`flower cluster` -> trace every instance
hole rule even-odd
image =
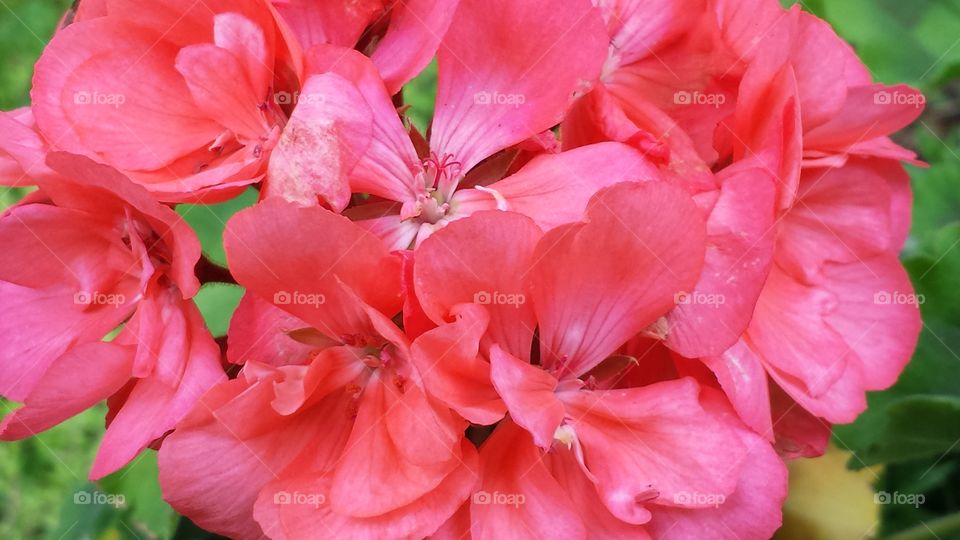
[[[901,162],[916,158],[888,137],[920,115],[924,96],[909,87],[877,85],[852,50],[820,19],[770,0],[361,0],[340,3],[301,0],[82,0],[55,35],[36,66],[31,107],[0,115],[0,180],[40,188],[0,217],[1,395],[26,404],[3,419],[0,437],[9,441],[36,434],[106,399],[108,425],[90,477],[115,472],[147,447],[158,448],[163,496],[175,509],[210,531],[236,538],[768,538],[777,530],[787,487],[785,459],[822,454],[833,423],[849,423],[866,407],[865,393],[892,385],[914,350],[921,323],[912,287],[897,258],[909,231],[911,189]],[[228,221],[223,239],[232,278],[246,289],[224,342],[214,341],[192,299],[204,280],[199,241],[172,206],[222,202],[254,186],[260,201]],[[403,87],[437,57],[437,104],[426,135],[406,120]]]

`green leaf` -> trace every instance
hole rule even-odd
[[[111,510],[117,513],[116,519],[120,522],[122,528],[127,529],[137,537],[147,539],[167,539],[172,537],[177,521],[176,513],[162,498],[158,478],[157,456],[153,450],[146,450],[130,464],[119,471],[99,481],[98,486],[105,493],[112,494],[123,498],[123,505]]]
[[[41,53],[46,42],[53,33],[59,19],[70,5],[72,0],[6,0],[0,4],[0,48],[3,58],[3,68],[0,72],[0,110],[7,110],[29,104],[29,92],[34,64]]]
[[[960,158],[956,149],[960,147],[960,129],[954,131],[943,140],[924,127],[918,126],[917,131],[919,144],[923,158],[929,162],[930,167],[925,169],[911,168],[911,172],[914,201],[912,233],[918,240],[923,240],[950,224],[960,222],[960,190],[957,185],[960,178]]]
[[[233,314],[237,307],[244,292],[243,288],[233,284],[217,283],[210,283],[203,286],[193,300],[201,312],[207,325],[214,337],[221,337],[226,335]]]
[[[83,482],[96,450],[97,441],[102,437],[105,407],[97,406],[47,431],[26,440],[0,443],[0,538],[43,538],[57,528],[61,508]],[[7,414],[17,406],[0,398],[0,413]],[[73,538],[79,536],[57,535],[53,538]]]
[[[403,94],[405,103],[411,107],[406,113],[421,133],[425,133],[432,120],[435,105],[437,81],[437,64],[435,59],[425,70],[404,87]]]
[[[887,421],[880,436],[873,443],[858,451],[858,457],[867,464],[906,462],[913,459],[928,457],[938,458],[949,452],[960,451],[960,398],[941,396],[911,396],[899,400],[886,407]]]
[[[837,32],[852,44],[863,61],[867,64],[878,80],[887,83],[909,82],[916,85],[936,59],[910,30],[912,17],[904,15],[897,2],[888,2],[884,0],[824,0],[824,10],[827,20],[833,25]],[[928,1],[918,0],[909,6],[917,12],[923,11]],[[906,7],[906,3],[898,2],[902,6]]]
[[[24,197],[36,188],[30,187],[8,187],[0,186],[0,211],[4,211],[11,206],[17,203]]]
[[[957,323],[956,306],[960,304],[960,288],[956,287],[957,276],[960,276],[960,223],[953,223],[924,238],[919,245],[919,254],[904,261],[918,294],[923,296],[921,306],[925,321],[937,319],[950,323]]]
[[[204,254],[212,261],[220,266],[227,267],[227,262],[223,247],[223,233],[227,222],[235,213],[256,203],[259,195],[256,189],[250,188],[239,196],[223,203],[211,205],[198,205],[182,204],[177,206],[177,211],[194,230],[200,240]]]

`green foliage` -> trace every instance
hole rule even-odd
[[[406,114],[421,133],[426,134],[433,116],[436,96],[437,76],[437,63],[435,59],[428,67],[404,88],[403,95],[405,102],[410,107]]]
[[[125,468],[95,483],[85,482],[79,484],[62,503],[59,526],[46,536],[50,540],[65,538],[80,538],[94,540],[150,540],[171,538],[178,520],[177,515],[161,498],[155,452],[147,451]]]
[[[203,286],[194,299],[204,318],[207,325],[214,337],[221,337],[226,335],[231,317],[236,309],[244,292],[243,288],[232,284],[218,283],[210,283]]]
[[[28,93],[33,71],[33,66],[53,32],[60,18],[71,3],[71,0],[3,0],[0,4],[0,54],[3,58],[3,69],[0,69],[0,109],[5,110],[29,104]]]
[[[868,396],[869,408],[854,424],[835,427],[836,444],[852,451],[851,468],[883,464],[877,491],[923,496],[924,503],[882,505],[881,538],[960,538],[960,332],[960,164],[960,0],[802,0],[802,7],[828,20],[842,37],[850,41],[879,82],[912,84],[926,92],[929,108],[918,124],[901,136],[906,145],[916,148],[930,168],[910,168],[914,189],[913,232],[903,259],[919,295],[923,296],[924,325],[916,355],[894,387]],[[30,440],[0,444],[0,538],[187,539],[210,537],[185,520],[180,520],[160,498],[154,452],[148,451],[123,470],[93,485],[85,480],[103,429],[105,407],[99,406]],[[27,104],[33,65],[71,0],[0,0],[0,107],[4,110]],[[234,213],[255,203],[259,194],[252,188],[235,198],[217,205],[179,205],[176,210],[197,233],[207,259],[226,267],[223,239],[224,225]],[[215,336],[223,336],[243,291],[239,286],[215,283],[203,286],[195,301]],[[438,70],[435,61],[403,91],[411,122],[425,134],[433,115]],[[77,493],[123,495],[124,505],[76,503]],[[0,211],[20,200],[29,189],[0,188]],[[16,405],[0,400],[0,412],[6,413]],[[799,0],[781,0],[787,6]]]
[[[71,500],[76,489],[85,482],[86,474],[93,460],[97,443],[102,435],[105,406],[99,406],[32,438],[20,442],[0,444],[0,534],[0,538],[13,538],[31,540],[44,538],[55,530],[59,522],[58,514],[67,499]],[[16,408],[16,404],[0,399],[0,413],[5,415]]]
[[[858,54],[870,68],[878,81],[888,83],[904,83],[926,88],[945,82],[960,64],[960,3],[953,0],[788,0],[781,3],[788,6],[799,2],[806,9],[829,21],[840,35],[854,46]]]
[[[0,186],[0,211],[6,210],[10,206],[18,202],[31,191],[34,189],[32,188],[12,188]]]
[[[226,268],[227,262],[223,247],[223,233],[227,222],[235,213],[256,203],[258,196],[257,190],[250,188],[237,197],[223,203],[210,205],[200,205],[182,204],[177,206],[177,211],[181,216],[196,232],[201,243],[204,255],[208,257],[211,261]]]

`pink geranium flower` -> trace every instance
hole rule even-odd
[[[486,325],[480,312],[477,332],[461,322],[443,325],[412,340],[389,319],[400,310],[400,260],[379,240],[345,218],[318,207],[302,208],[280,200],[270,200],[235,217],[228,225],[226,246],[234,276],[252,293],[307,325],[287,334],[312,350],[299,364],[265,355],[247,363],[240,378],[214,388],[166,441],[160,451],[161,482],[166,498],[175,508],[208,529],[237,538],[335,538],[424,537],[440,527],[468,497],[478,482],[476,449],[462,436],[467,423],[433,396],[416,366],[436,363],[442,354],[456,362],[463,355],[477,355],[477,342]],[[309,501],[287,500],[291,493],[312,497]],[[263,326],[264,335],[269,337],[276,327]]]
[[[908,194],[909,179],[902,167],[881,159],[851,159],[842,168],[808,169],[801,177],[797,202],[780,220],[775,253],[776,262],[764,286],[750,325],[739,343],[723,354],[706,360],[746,423],[773,440],[776,431],[787,453],[810,455],[820,453],[827,440],[830,424],[813,420],[818,417],[830,423],[848,423],[866,408],[865,391],[883,390],[894,383],[914,350],[921,327],[920,314],[911,283],[898,258],[909,228]],[[778,386],[813,419],[773,423],[770,414],[783,404]]]
[[[291,28],[305,50],[318,45],[329,45],[358,49],[369,55],[382,77],[390,94],[397,94],[403,85],[423,69],[434,55],[457,9],[459,0],[407,0],[400,2],[389,2],[385,0],[362,0],[354,2],[319,2],[308,0],[273,0],[273,4],[284,20]]]
[[[318,109],[302,109],[303,119],[293,118],[302,133],[287,145],[280,141],[284,160],[269,176],[267,193],[307,205],[321,202],[340,212],[347,207],[354,192],[371,196],[369,201],[348,210],[347,214],[399,250],[415,246],[445,224],[478,210],[495,208],[520,210],[551,226],[577,218],[588,199],[598,188],[624,180],[649,179],[657,173],[647,161],[619,145],[606,145],[566,156],[545,156],[530,163],[515,176],[493,184],[478,165],[497,153],[535,137],[559,123],[570,101],[584,92],[599,73],[606,44],[599,12],[588,2],[481,2],[472,0],[461,2],[439,50],[439,88],[428,153],[419,156],[374,65],[359,54],[334,47],[313,48],[307,62],[314,94],[331,95],[322,89],[348,80],[357,88],[353,99],[345,89]],[[516,27],[537,28],[537,32],[516,32]],[[324,149],[321,159],[315,150],[317,143]]]
[[[513,213],[480,213],[438,232],[416,252],[415,280],[425,310],[436,322],[463,312],[467,303],[478,302],[488,306],[491,324],[480,346],[491,362],[477,359],[455,365],[443,359],[431,370],[423,369],[425,382],[449,405],[474,422],[489,423],[504,406],[512,419],[500,425],[480,452],[484,467],[483,492],[524,493],[538,502],[514,509],[475,501],[470,510],[474,536],[491,538],[528,527],[539,537],[562,525],[583,532],[587,517],[621,530],[652,522],[661,506],[696,509],[700,504],[683,501],[683,493],[712,493],[725,498],[735,492],[746,450],[738,437],[752,438],[731,415],[705,411],[698,401],[698,385],[690,379],[663,382],[642,388],[616,389],[599,380],[621,346],[640,332],[656,334],[680,291],[689,290],[700,276],[707,230],[693,201],[678,188],[661,182],[619,184],[593,197],[584,223],[568,224],[544,234],[528,219]],[[558,484],[560,480],[588,486],[574,505]],[[776,529],[777,518],[756,526],[742,514],[738,527],[749,532],[753,526]],[[534,330],[539,337],[536,365],[530,363]],[[783,497],[782,465],[774,475],[780,478],[774,497]],[[555,457],[543,462],[533,444]],[[512,459],[506,458],[506,448],[520,448]],[[536,510],[539,503],[555,509],[549,513]],[[514,422],[530,434],[523,436]]]
[[[0,185],[13,186],[31,185],[36,179],[49,173],[45,160],[48,149],[46,144],[36,130],[32,112],[28,106],[8,112],[0,112]]]
[[[197,2],[169,0],[142,5],[124,0],[111,0],[58,32],[39,60],[31,94],[33,111],[40,131],[54,149],[81,154],[118,169],[165,201],[226,198],[261,178],[268,158],[286,122],[285,97],[298,89],[301,64],[299,48],[265,0]]]
[[[709,169],[717,170],[716,179],[732,175],[740,167],[767,177],[768,188],[741,199],[754,216],[745,220],[742,211],[716,213],[714,226],[748,242],[749,251],[730,243],[716,252],[691,297],[735,298],[741,309],[722,303],[715,317],[694,318],[696,331],[686,331],[691,319],[675,317],[685,312],[695,315],[688,304],[679,306],[665,337],[668,345],[685,356],[706,358],[747,423],[773,440],[772,415],[798,420],[780,422],[781,448],[788,453],[815,453],[826,443],[827,422],[849,422],[865,407],[864,392],[891,386],[907,361],[916,342],[920,317],[914,305],[875,305],[872,297],[885,291],[911,296],[913,290],[896,258],[905,238],[909,220],[909,186],[899,161],[916,157],[893,143],[888,135],[913,121],[922,110],[924,97],[910,87],[873,85],[868,72],[850,48],[824,22],[797,9],[785,10],[776,2],[758,0],[747,2],[665,2],[670,10],[706,5],[704,18],[656,18],[652,5],[611,2],[605,10],[613,44],[600,86],[576,105],[565,123],[565,145],[579,145],[610,138],[650,148],[650,141],[637,133],[648,132],[670,149],[665,171],[694,192],[709,192]],[[864,349],[864,343],[884,343],[883,347]],[[836,336],[832,346],[824,346],[827,336]],[[716,346],[733,347],[721,355]],[[771,207],[769,185],[776,190]],[[786,434],[798,425],[803,433]]]
[[[119,469],[154,441],[162,438],[208,388],[225,378],[219,359],[219,350],[190,299],[200,286],[192,272],[201,252],[195,236],[173,211],[156,203],[149,194],[112,170],[76,156],[51,154],[49,164],[60,176],[43,179],[40,194],[9,210],[0,221],[0,233],[8,254],[0,265],[0,296],[6,309],[2,330],[7,337],[0,346],[0,395],[26,404],[6,417],[0,427],[2,440],[16,440],[39,433],[109,397],[110,412],[107,430],[90,475],[95,479]],[[110,342],[102,339],[122,324],[122,331]]]

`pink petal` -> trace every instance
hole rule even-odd
[[[890,86],[875,84],[854,87],[850,88],[843,106],[835,117],[828,122],[806,133],[804,137],[804,147],[823,150],[842,150],[851,145],[875,138],[892,134],[916,120],[923,111],[925,104],[925,98],[919,91],[904,85]]]
[[[200,285],[194,273],[194,268],[201,254],[200,244],[193,230],[172,208],[158,203],[150,193],[110,167],[99,164],[85,157],[58,152],[53,152],[48,155],[47,161],[50,168],[71,180],[49,178],[44,180],[42,189],[59,206],[81,209],[87,212],[124,217],[128,210],[133,210],[154,229],[155,233],[168,247],[172,257],[168,273],[179,288],[184,297],[193,297]]]
[[[804,130],[808,131],[828,122],[841,111],[847,96],[847,84],[845,78],[847,62],[850,57],[850,46],[840,39],[827,22],[807,13],[801,13],[798,21],[797,34],[791,61],[796,77]]]
[[[707,504],[682,498],[686,492],[728,496],[734,491],[746,450],[735,431],[703,410],[698,402],[699,386],[691,379],[687,378],[634,389],[591,392],[582,391],[563,394],[570,424],[583,447],[586,467],[597,479],[598,488],[610,512],[630,523],[641,524],[650,520],[650,504],[702,507]]]
[[[180,47],[205,42],[213,42],[215,38],[214,21],[217,15],[226,13],[235,14],[253,22],[265,32],[266,43],[274,43],[277,32],[273,11],[265,1],[205,0],[202,5],[192,0],[166,0],[160,3],[142,4],[134,0],[106,0],[110,17],[123,19],[125,24],[141,28],[141,33],[154,34],[151,39],[160,37]]]
[[[656,0],[652,2],[643,0],[616,0],[601,3],[609,29],[611,48],[619,58],[620,65],[628,65],[650,55],[655,55],[660,47],[683,34],[697,21],[688,14],[702,12],[706,6],[704,0]]]
[[[544,366],[580,375],[597,365],[629,339],[644,330],[673,307],[678,293],[690,289],[698,278],[703,262],[706,235],[704,223],[695,204],[680,188],[661,182],[625,183],[603,190],[592,199],[586,214],[587,223],[553,229],[538,244],[531,273],[531,295],[538,317]]]
[[[423,181],[416,178],[416,172],[420,170],[420,160],[376,67],[370,60],[358,52],[334,47],[316,47],[309,52],[308,72],[333,72],[354,84],[371,110],[373,127],[369,147],[353,149],[363,156],[351,174],[350,185],[353,192],[366,193],[393,201],[405,202],[412,199],[423,187]]]
[[[707,248],[704,269],[697,284],[691,292],[682,296],[678,306],[668,315],[669,329],[666,342],[672,349],[689,358],[720,354],[735,343],[748,326],[772,262],[774,246],[774,206],[775,186],[770,174],[762,169],[735,166],[726,168],[720,175],[719,197],[707,219]]]
[[[785,56],[792,36],[792,26],[800,11],[789,11],[774,3],[763,0],[719,0],[714,8],[716,17],[723,34],[723,42],[730,47],[741,62],[752,62],[755,56],[768,53],[770,48],[777,48],[780,56]]]
[[[177,158],[211,143],[223,129],[198,108],[181,76],[173,67],[177,49],[165,41],[158,42],[140,29],[107,17],[76,23],[57,33],[38,62],[31,96],[37,124],[45,136],[61,149],[96,157],[121,167],[131,169],[155,169],[165,166]]]
[[[841,334],[828,326],[823,317],[835,309],[836,299],[830,293],[822,288],[805,285],[775,266],[763,290],[747,335],[747,341],[769,369],[788,378],[799,388],[814,399],[824,394],[840,379],[849,364],[855,364],[855,355]]]
[[[706,498],[717,502],[717,506],[697,509],[662,507],[658,509],[648,527],[655,538],[678,539],[705,537],[733,540],[748,538],[771,538],[782,524],[781,507],[787,495],[787,467],[767,441],[741,427],[736,431],[747,452],[735,491],[728,496],[711,498],[702,493],[688,493],[687,496]],[[714,392],[704,394],[712,397],[706,400],[705,406],[718,416],[732,416],[728,405],[722,403],[723,397]]]
[[[254,503],[262,487],[274,479],[305,449],[317,446],[335,432],[333,419],[337,419],[336,410],[316,409],[313,414],[281,416],[268,405],[275,395],[271,382],[278,379],[266,379],[252,386],[242,378],[220,384],[204,396],[191,413],[163,443],[159,453],[160,484],[166,501],[178,511],[202,527],[216,533],[242,539],[258,539],[263,535],[252,514]],[[316,431],[318,422],[328,428],[321,434]]]
[[[420,224],[411,220],[402,220],[400,216],[402,205],[396,202],[388,201],[378,201],[366,203],[351,207],[344,211],[343,215],[347,216],[361,227],[383,241],[391,251],[409,250],[414,246],[420,230]]]
[[[554,478],[561,488],[571,499],[584,524],[588,524],[590,532],[588,538],[599,540],[615,540],[625,538],[641,540],[650,540],[650,536],[643,527],[620,520],[605,506],[595,484],[585,473],[574,452],[559,446],[543,456]]]
[[[902,251],[909,236],[912,216],[913,198],[911,190],[911,179],[903,165],[889,160],[870,160],[871,167],[886,179],[891,193],[890,218],[890,239],[888,247],[890,253],[898,254]]]
[[[922,298],[915,293],[907,274],[895,255],[885,255],[847,264],[829,264],[825,266],[823,286],[837,296],[837,302],[834,310],[825,317],[826,322],[844,337],[854,354],[852,361],[861,363],[865,389],[873,391],[885,389],[893,385],[912,356],[922,327],[919,305]]]
[[[329,479],[316,475],[301,475],[289,480],[274,482],[264,490],[256,503],[255,518],[272,537],[290,540],[305,540],[351,538],[363,540],[376,540],[382,538],[423,538],[433,533],[461,507],[479,481],[478,455],[472,444],[464,440],[461,444],[462,462],[431,491],[409,505],[381,515],[366,517],[351,516],[337,512],[328,499],[317,507],[307,504],[276,504],[278,493],[291,494],[325,495],[331,492]]]
[[[556,394],[558,382],[555,377],[543,370],[502,351],[497,345],[490,350],[491,379],[498,392],[505,402],[513,420],[519,425],[531,433],[536,444],[545,450],[550,448],[553,442],[555,433],[560,426],[565,416],[563,404],[558,400]]]
[[[318,207],[303,208],[277,199],[268,199],[255,207],[238,213],[228,224],[225,234],[225,246],[232,274],[250,291],[309,324],[334,340],[359,333],[370,335],[368,318],[363,309],[341,286],[341,282],[356,291],[363,301],[390,316],[400,311],[400,261],[390,256],[381,242],[344,218]]]
[[[151,376],[137,381],[122,407],[109,424],[90,474],[91,479],[98,479],[123,467],[154,440],[164,435],[191,410],[208,389],[227,379],[220,364],[220,349],[207,330],[198,309],[191,302],[179,300],[179,305],[168,307],[180,311],[172,316],[184,318],[182,323],[164,320],[162,348],[154,348],[147,353],[157,355],[155,372]],[[143,347],[136,337],[121,335],[117,337],[118,342],[133,343]]]
[[[5,311],[0,327],[6,337],[0,347],[0,394],[12,400],[23,401],[55,360],[76,345],[100,340],[130,315],[135,305],[137,279],[124,273],[136,270],[137,264],[118,240],[109,237],[109,226],[82,212],[38,204],[14,207],[0,218],[0,240],[11,257],[5,257],[0,265],[0,295]],[[117,302],[109,303],[91,302],[95,295],[113,298]],[[21,261],[32,261],[28,266]]]
[[[807,411],[789,396],[775,383],[770,384],[770,398],[775,422],[776,448],[784,459],[793,459],[801,457],[817,457],[823,455],[831,438],[831,425]]]
[[[372,135],[372,115],[362,96],[350,82],[335,74],[312,75],[307,81],[298,97],[298,102],[270,159],[266,189],[266,197],[277,197],[306,206],[316,205],[319,200],[339,212],[345,208],[350,200],[351,191],[348,178],[368,146]]]
[[[489,323],[489,316],[483,307],[464,303],[455,310],[457,317],[455,323],[445,324],[426,332],[412,343],[411,358],[431,395],[435,397],[472,423],[490,425],[500,421],[506,410],[490,381],[490,365],[479,356],[479,343]]]
[[[607,40],[600,13],[586,0],[574,0],[558,4],[541,0],[518,2],[506,0],[462,0],[453,21],[438,53],[439,75],[436,115],[433,124],[432,149],[439,155],[452,154],[465,171],[500,150],[521,142],[559,123],[565,110],[576,95],[583,92],[585,85],[597,77],[606,54]]]
[[[439,486],[464,463],[461,441],[464,424],[447,409],[434,406],[424,392],[411,381],[403,384],[393,375],[378,370],[370,378],[360,400],[360,407],[346,451],[333,472],[330,494],[332,510],[337,513],[362,518],[379,516],[413,503]]]
[[[625,181],[660,180],[662,176],[658,169],[635,150],[623,144],[608,142],[583,147],[557,154],[543,154],[535,158],[516,173],[481,190],[465,190],[458,193],[454,200],[464,197],[481,197],[490,210],[498,207],[497,198],[503,197],[505,209],[531,217],[541,229],[546,230],[568,223],[580,220],[590,198],[601,189]]]
[[[801,122],[802,114],[798,100],[796,78],[789,65],[782,63],[774,50],[766,50],[759,56],[762,60],[751,65],[741,83],[737,110],[733,122],[733,136],[734,160],[756,159],[767,169],[776,173],[779,208],[787,208],[793,203],[796,193],[804,145]]]
[[[378,68],[390,94],[397,94],[401,88],[427,66],[435,54],[453,19],[459,0],[406,0],[392,4],[389,27],[370,58]]]
[[[232,12],[219,14],[214,17],[214,42],[216,46],[230,51],[242,67],[252,88],[257,95],[258,100],[253,103],[260,104],[265,96],[265,92],[273,83],[274,74],[270,66],[274,65],[274,49],[267,45],[265,31],[252,20]]]
[[[742,338],[736,344],[721,355],[703,358],[704,362],[716,376],[731,405],[743,422],[761,436],[773,441],[774,433],[767,373],[756,354]]]
[[[530,267],[535,245],[543,234],[532,221],[518,214],[507,212],[483,212],[466,219],[455,221],[429,238],[415,251],[416,261],[414,276],[416,291],[425,311],[436,324],[447,320],[453,307],[464,303],[477,303],[485,306],[490,314],[490,324],[484,350],[493,342],[520,359],[528,359],[536,322],[532,305],[527,301],[525,279]]]
[[[47,173],[44,162],[46,154],[47,146],[34,127],[33,115],[29,108],[23,108],[14,111],[6,112],[0,112],[0,185],[13,186],[21,186],[33,184],[32,178]]]
[[[299,342],[291,337],[290,333],[309,327],[308,323],[302,321],[270,303],[250,293],[245,293],[231,319],[228,336],[227,359],[234,364],[244,364],[250,361],[269,363],[278,367],[285,365],[302,365],[308,363],[310,353],[317,347]]]
[[[783,218],[778,232],[777,261],[784,268],[798,275],[815,275],[824,261],[853,262],[889,251],[891,240],[891,218],[892,196],[888,182],[877,170],[861,160],[853,160],[840,169],[812,169],[803,172],[797,202]]]
[[[528,434],[508,420],[499,426],[481,448],[481,458],[483,466],[483,479],[479,491],[473,494],[471,508],[472,538],[483,540],[512,538],[533,540],[543,538],[587,538],[586,525],[578,516],[578,509],[560,484],[550,474],[537,448],[530,439]]]
[[[410,250],[397,251],[402,263],[402,292],[404,300],[403,311],[403,322],[402,326],[408,339],[413,340],[438,326],[425,314],[415,289],[414,276],[415,259],[414,251]],[[484,325],[488,324],[488,320]]]
[[[129,381],[133,355],[133,348],[98,342],[81,345],[72,349],[54,361],[39,380],[34,390],[26,397],[25,406],[8,415],[0,426],[0,439],[8,441],[20,439],[31,436],[50,428],[106,399]]]
[[[697,151],[696,144],[674,119],[648,100],[642,89],[614,80],[608,86],[606,90],[598,88],[589,97],[577,103],[589,108],[580,113],[586,116],[580,122],[599,122],[603,132],[613,139],[630,144],[641,143],[638,148],[652,158],[662,158],[666,163],[666,174],[693,193],[712,189],[716,187],[709,167]],[[593,104],[589,104],[588,100],[593,100]]]
[[[205,115],[212,119],[244,140],[254,140],[269,133],[270,129],[258,107],[265,101],[266,88],[255,88],[250,81],[243,64],[233,53],[226,49],[210,44],[198,44],[179,50],[176,61],[176,69],[181,74],[189,89],[195,103],[203,110]]]
[[[308,0],[275,0],[273,3],[285,22],[291,27],[304,49],[309,49],[315,45],[330,44],[351,48],[356,45],[367,27],[376,20],[384,9],[385,0],[361,0],[347,4],[338,2],[319,2]]]

